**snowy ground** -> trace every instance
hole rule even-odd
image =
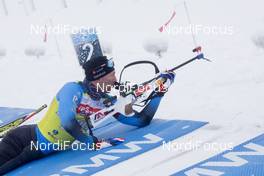
[[[148,59],[156,62],[163,70],[176,65],[194,56],[191,52],[193,45],[191,35],[187,34],[159,34],[158,29],[170,16],[175,8],[176,15],[171,24],[172,28],[188,24],[182,1],[175,1],[127,0],[95,1],[87,2],[79,0],[68,0],[68,9],[62,9],[62,5],[54,1],[54,6],[47,5],[51,1],[36,1],[37,8],[42,10],[31,11],[28,4],[27,17],[24,13],[22,7],[12,0],[6,3],[10,10],[9,17],[5,17],[0,10],[0,78],[1,82],[0,95],[0,106],[35,108],[45,103],[49,103],[58,90],[66,81],[83,80],[83,73],[77,62],[68,34],[48,35],[48,43],[43,43],[43,35],[30,34],[30,24],[48,25],[65,24],[76,26],[100,26],[103,32],[101,38],[107,46],[111,46],[118,73],[125,64],[135,60]],[[264,103],[264,57],[263,36],[264,24],[263,1],[259,0],[250,1],[228,0],[200,0],[198,1],[187,1],[193,24],[210,27],[215,26],[220,30],[220,34],[210,34],[206,32],[199,32],[197,36],[198,44],[202,46],[205,55],[214,62],[197,61],[177,71],[176,81],[164,99],[157,113],[155,118],[174,119],[183,119],[203,121],[208,121],[210,124],[174,142],[184,143],[193,140],[224,143],[232,142],[235,146],[262,133],[264,126],[264,113],[262,107]],[[95,175],[166,175],[174,173],[220,152],[216,151],[207,152],[203,150],[179,152],[171,152],[158,148],[98,173]],[[168,51],[160,58],[151,53],[146,52],[143,47],[144,43],[157,40],[169,43]],[[33,47],[46,49],[45,55],[38,58],[34,56],[25,56],[24,49]],[[143,75],[143,70],[133,73],[134,78]],[[40,119],[43,113],[36,118]]]

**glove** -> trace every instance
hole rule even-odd
[[[175,73],[171,71],[164,71],[166,72],[162,72],[160,75],[160,79],[161,78],[165,79],[165,81],[169,80],[171,83],[171,85],[174,81],[175,77]]]
[[[114,138],[102,139],[98,140],[98,142],[96,144],[96,150],[99,150],[107,147],[114,146],[121,144],[126,140],[123,138],[116,137]]]
[[[127,95],[126,97],[120,96],[117,100],[115,104],[115,111],[127,116],[131,116],[135,114],[134,113],[132,107],[133,102],[135,98],[132,94]]]
[[[159,85],[158,90],[159,95],[162,96],[167,92],[169,87],[171,86],[174,81],[175,77],[175,73],[171,71],[166,71],[161,73],[160,72],[160,77],[157,81]]]

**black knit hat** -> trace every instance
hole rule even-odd
[[[89,81],[93,81],[99,79],[104,76],[113,71],[114,71],[114,65],[112,60],[108,60],[106,56],[97,56],[99,57],[94,57],[92,58],[83,65],[83,69],[85,70],[86,79]]]

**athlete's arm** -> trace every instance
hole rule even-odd
[[[130,116],[128,117],[120,113],[115,114],[114,117],[119,121],[124,124],[140,127],[143,127],[149,125],[155,114],[157,110],[159,105],[162,98],[162,96],[157,96],[151,100],[150,101],[142,111],[140,112],[135,111],[135,114],[132,116]]]
[[[58,93],[56,97],[59,103],[58,112],[58,114],[60,118],[62,127],[68,132],[77,140],[84,143],[88,143],[90,144],[94,142],[93,136],[89,136],[83,133],[81,127],[75,118],[76,114],[76,109],[77,107],[80,103],[82,98],[83,92],[82,88],[81,87],[78,83],[70,82],[72,83],[67,83]]]
[[[160,75],[160,79],[164,82],[161,86],[160,89],[163,91],[154,91],[153,93],[153,97],[147,105],[141,112],[136,112],[135,110],[135,114],[132,116],[127,117],[124,114],[118,113],[114,115],[115,118],[122,123],[135,126],[141,127],[145,126],[149,124],[153,118],[157,110],[161,100],[164,95],[167,91],[168,89],[174,81],[175,75],[175,73],[170,71],[165,71],[167,72],[162,72]],[[123,111],[118,111],[121,112]]]

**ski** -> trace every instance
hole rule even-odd
[[[47,105],[45,104],[43,105],[34,111],[11,122],[7,124],[0,127],[0,138],[4,138],[3,137],[6,133],[12,129],[16,128],[17,127],[26,121],[31,118],[38,113],[47,107]]]

